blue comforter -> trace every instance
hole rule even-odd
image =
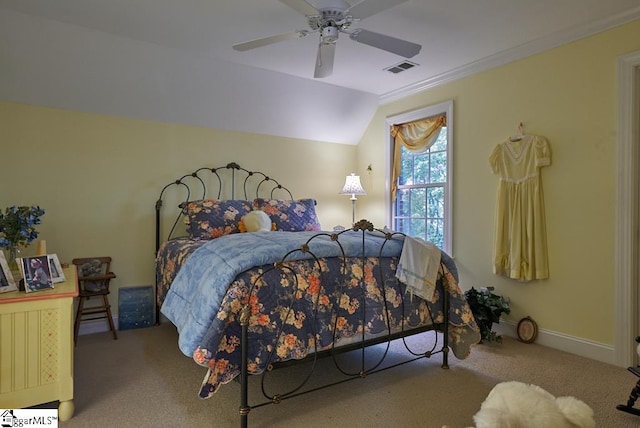
[[[184,354],[191,357],[205,338],[229,285],[238,274],[253,267],[271,264],[282,260],[289,252],[296,251],[287,258],[295,260],[312,258],[312,254],[319,258],[342,256],[341,247],[328,236],[317,237],[310,244],[308,254],[297,250],[318,232],[263,232],[226,235],[209,241],[193,252],[176,276],[160,310],[177,327],[179,334],[179,347]],[[378,257],[376,256],[390,257],[399,256],[404,241],[399,238],[386,241],[380,233],[367,233],[365,256]],[[340,241],[346,257],[362,257],[362,232],[346,232],[340,235]]]

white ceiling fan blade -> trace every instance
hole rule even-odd
[[[304,0],[280,0],[281,2],[295,10],[304,15],[315,15],[319,14],[318,10],[314,8],[311,4]]]
[[[351,39],[364,44],[390,52],[409,59],[419,53],[421,49],[421,45],[386,35],[363,29],[359,29],[350,34]]]
[[[244,51],[260,47],[279,42],[287,40],[292,39],[303,37],[307,35],[309,31],[301,30],[297,30],[290,32],[271,36],[241,43],[233,45],[233,49],[237,51]]]
[[[320,42],[317,55],[316,63],[315,67],[314,78],[323,78],[332,75],[335,53],[335,43],[329,43],[327,44]]]
[[[356,18],[362,19],[373,15],[407,1],[408,0],[364,0],[348,9],[349,14]]]

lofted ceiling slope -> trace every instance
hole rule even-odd
[[[0,0],[0,100],[114,115],[281,136],[291,138],[347,144],[357,144],[380,103],[389,102],[444,82],[512,61],[640,18],[638,0],[446,0],[408,0],[359,21],[354,26],[423,45],[419,53],[410,59],[417,66],[397,74],[384,70],[407,59],[358,42],[341,33],[336,43],[333,74],[320,80],[313,77],[319,39],[317,33],[242,52],[232,49],[233,44],[291,31],[308,29],[306,17],[286,4],[292,1],[264,0],[223,1],[219,0],[55,0]],[[343,0],[308,0],[312,5]]]

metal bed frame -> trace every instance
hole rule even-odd
[[[295,252],[303,252],[310,255],[322,278],[322,269],[318,258],[309,247],[312,242],[322,236],[329,237],[342,251],[342,264],[346,266],[346,258],[340,242],[340,235],[349,232],[359,232],[362,237],[362,256],[357,258],[365,265],[364,247],[368,234],[374,233],[385,238],[380,251],[380,257],[386,242],[404,234],[377,229],[368,220],[360,220],[350,229],[339,232],[320,232],[312,237],[300,248],[289,253],[279,262],[268,268],[251,284],[246,303],[240,311],[241,339],[241,373],[238,379],[241,385],[239,414],[241,427],[248,427],[248,415],[251,410],[271,404],[277,404],[295,397],[349,381],[365,378],[370,375],[442,353],[442,369],[449,369],[448,360],[449,296],[445,288],[441,300],[444,317],[443,322],[412,329],[393,332],[390,328],[385,286],[381,271],[379,275],[380,292],[384,299],[387,333],[382,336],[367,339],[363,330],[359,341],[345,346],[339,346],[313,352],[304,359],[271,363],[271,359],[275,356],[275,345],[267,363],[267,368],[261,375],[261,380],[263,401],[253,405],[249,404],[249,390],[248,349],[251,312],[248,298],[255,292],[256,287],[269,271],[278,270],[285,275],[291,275],[294,291],[297,285],[295,273],[286,263]],[[190,185],[196,184],[201,191],[202,199],[207,198],[207,187],[203,173],[210,173],[215,180],[218,190],[215,195],[219,200],[222,194],[223,184],[221,173],[231,173],[231,188],[228,199],[232,199],[236,193],[237,180],[242,182],[240,195],[246,200],[251,192],[249,187],[254,187],[256,198],[261,194],[268,194],[272,199],[276,192],[283,191],[289,198],[293,199],[291,192],[277,181],[262,172],[250,171],[233,162],[219,168],[201,168],[166,185],[162,190],[159,198],[156,203],[156,254],[161,244],[161,211],[165,191],[174,186],[182,187],[186,195],[179,204],[180,211],[172,226],[167,239],[171,237],[182,214],[182,209],[191,199],[192,190]],[[267,393],[265,389],[266,378],[275,368],[311,361],[309,371],[299,384],[284,392],[273,394]],[[319,386],[306,387],[316,368],[316,363],[322,357],[332,357],[335,368],[343,375],[339,380],[326,383]],[[435,332],[435,341],[431,348],[425,351],[413,351],[404,338],[427,331]],[[387,365],[383,364],[388,355],[391,342],[400,338],[409,354],[404,360]],[[341,366],[336,357],[340,354],[358,350],[360,357],[358,370],[348,370]],[[367,361],[366,354],[369,346],[386,344],[381,357],[372,363]],[[278,333],[273,339],[276,344],[284,326],[284,321]],[[438,333],[443,333],[442,346],[438,348]],[[360,280],[360,287],[364,291],[365,281],[364,275]],[[363,291],[361,306],[366,306],[365,295]],[[159,307],[156,307],[156,322],[159,323]],[[362,324],[366,322],[365,310],[362,310]],[[444,288],[447,282],[439,280]],[[402,297],[402,306],[404,314],[404,297]],[[400,289],[398,295],[404,296]],[[317,309],[317,300],[313,309]]]

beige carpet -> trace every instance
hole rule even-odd
[[[432,360],[423,360],[286,401],[278,405],[269,405],[251,410],[249,417],[249,427],[411,427],[438,428],[446,424],[452,428],[473,426],[473,416],[492,387],[500,381],[513,380],[535,383],[555,395],[570,395],[582,399],[594,409],[599,427],[640,427],[640,418],[616,410],[615,405],[625,402],[637,378],[627,370],[533,344],[528,345],[506,337],[503,344],[488,344],[475,346],[469,358],[462,361],[450,357],[450,370],[440,369],[438,356]],[[60,425],[65,428],[90,427],[239,427],[239,385],[236,381],[226,385],[211,399],[202,400],[197,397],[197,391],[205,371],[177,349],[177,334],[171,324],[156,327],[119,332],[119,340],[113,341],[109,333],[80,336],[76,350],[75,373],[75,416]],[[304,375],[302,368],[297,366],[279,370],[271,374],[274,384],[282,384]],[[329,359],[320,364],[321,377],[328,378],[335,376],[329,365]],[[259,377],[251,377],[250,385],[260,390]],[[390,356],[395,359],[400,344],[395,343]],[[346,356],[342,361],[347,365],[351,356]]]

